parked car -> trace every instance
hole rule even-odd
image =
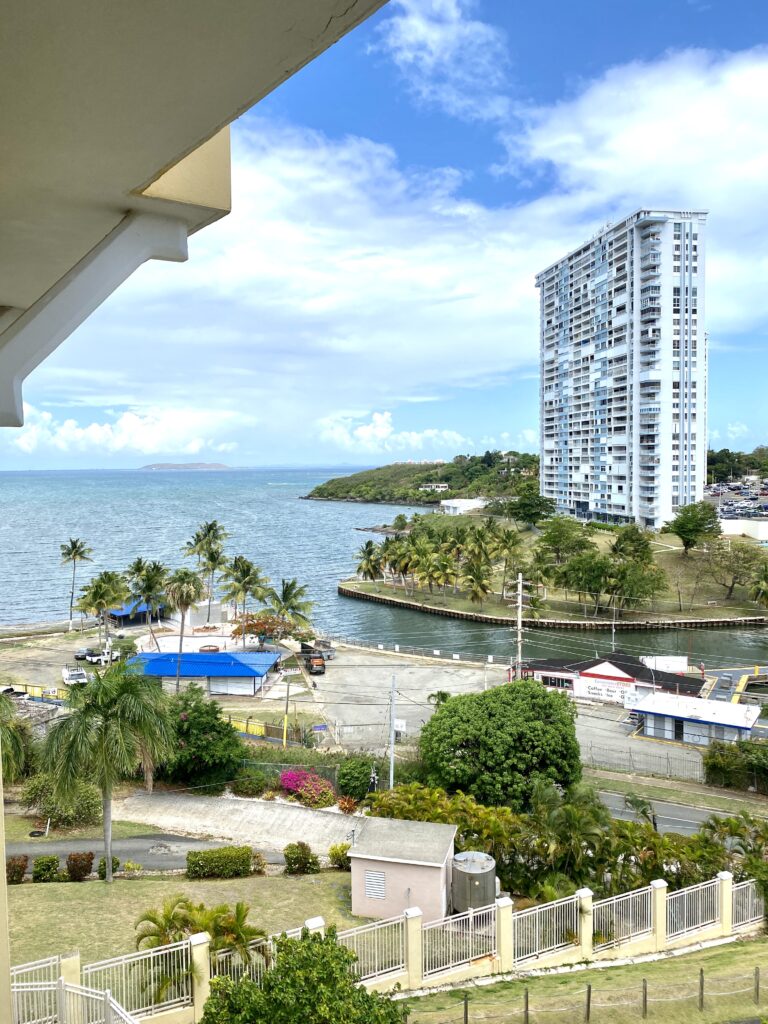
[[[87,660],[90,656],[97,655],[99,652],[97,648],[91,647],[84,647],[77,649],[74,655],[75,660]]]
[[[322,656],[317,656],[309,659],[308,668],[309,674],[312,675],[325,674],[326,669],[325,660]]]

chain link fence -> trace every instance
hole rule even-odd
[[[697,782],[705,782],[702,759],[698,752],[665,752],[639,751],[628,747],[624,750],[599,746],[590,742],[581,744],[582,763],[588,767]]]

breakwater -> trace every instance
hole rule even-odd
[[[525,628],[564,630],[624,630],[628,631],[645,630],[672,630],[680,628],[713,629],[738,629],[750,627],[763,627],[768,625],[768,616],[744,616],[731,618],[630,620],[618,619],[540,619],[524,618]],[[494,615],[481,612],[469,612],[427,605],[414,601],[360,590],[340,582],[336,590],[340,596],[406,609],[443,617],[492,625],[515,626],[515,617]]]

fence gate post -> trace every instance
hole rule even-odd
[[[699,1011],[703,1012],[704,1008],[704,969],[700,967],[699,978],[699,988],[698,1005]]]
[[[66,984],[81,985],[81,964],[79,951],[62,956],[60,960],[60,976]]]
[[[754,969],[754,1001],[756,1005],[759,1005],[760,997],[760,969],[758,965]]]
[[[642,981],[642,1018],[647,1019],[648,1003],[647,979],[644,978]]]
[[[523,1024],[530,1024],[529,1019],[529,994],[527,986],[524,990],[523,1022]]]
[[[306,920],[304,925],[308,930],[311,935],[317,933],[324,937],[325,933],[325,922],[323,916],[317,916]]]
[[[667,915],[666,911],[667,895],[667,882],[663,879],[656,879],[651,882],[652,916],[655,952],[666,950],[667,940]]]
[[[496,949],[501,973],[510,973],[514,968],[513,905],[513,901],[508,897],[501,897],[496,899]]]
[[[583,960],[589,960],[593,959],[593,892],[587,887],[578,890],[575,894],[579,901],[579,943]]]
[[[191,966],[192,970],[193,1016],[196,1024],[202,1019],[205,1005],[210,993],[210,937],[207,932],[195,933],[189,937]]]
[[[405,955],[409,990],[416,990],[422,986],[423,978],[423,949],[422,912],[417,906],[404,910],[405,926]]]
[[[590,1022],[591,1016],[591,998],[592,988],[591,984],[587,984],[586,992],[585,1009],[585,1013],[584,1018],[585,1022]]]
[[[732,921],[733,899],[733,876],[731,872],[727,871],[720,871],[717,876],[719,883],[719,890],[718,894],[719,904],[719,918],[722,936],[730,936],[733,931]]]
[[[469,997],[467,992],[465,992],[463,998],[463,1024],[469,1024]]]

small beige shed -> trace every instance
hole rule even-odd
[[[361,818],[354,831],[354,842],[349,851],[351,866],[352,913],[357,916],[384,919],[398,915],[410,907],[420,907],[425,922],[441,918],[447,914],[450,906],[452,860],[454,852],[454,839],[457,829],[454,825],[371,817]]]

